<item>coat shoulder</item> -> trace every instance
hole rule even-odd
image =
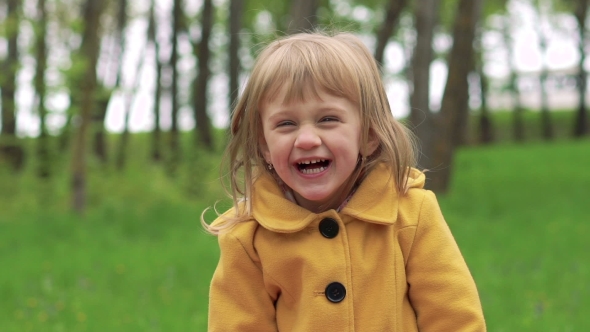
[[[250,258],[254,261],[258,260],[255,248],[254,247],[254,239],[260,226],[258,222],[252,218],[246,220],[240,221],[227,228],[220,231],[218,235],[218,240],[221,251],[227,251],[232,252],[245,250]],[[235,210],[233,208],[220,215],[211,225],[222,225],[233,218],[236,218]]]
[[[229,221],[234,224],[220,232],[219,237],[233,237],[242,239],[252,237],[255,232],[259,226],[258,222],[252,218],[240,221],[234,222],[237,217],[233,208],[220,215],[211,225],[222,225]]]
[[[426,210],[430,210],[434,208],[438,209],[438,204],[435,195],[432,191],[418,187],[410,188],[406,194],[400,197],[399,201],[398,216],[399,227],[413,226],[417,226],[425,209]]]

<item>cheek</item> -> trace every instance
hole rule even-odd
[[[288,150],[285,146],[280,144],[281,143],[277,141],[273,141],[273,142],[269,144],[269,151],[271,156],[274,160],[278,161],[288,155]]]
[[[265,134],[263,133],[261,134],[260,134],[258,142],[259,142],[259,149],[262,154],[262,155],[267,162],[270,161],[271,154],[270,150],[272,146],[269,146],[268,141]]]
[[[270,161],[271,159],[274,164],[281,162],[287,152],[285,147],[278,139],[269,136],[266,140],[266,147],[265,158]]]

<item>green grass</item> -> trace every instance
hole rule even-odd
[[[457,157],[455,176],[451,194],[441,199],[442,208],[469,265],[479,288],[490,331],[580,331],[590,327],[590,316],[586,314],[590,307],[590,243],[590,172],[584,171],[590,163],[590,141],[563,142],[544,145],[508,146],[462,150]]]
[[[208,283],[217,255],[214,239],[203,235],[198,228],[199,207],[178,205],[169,202],[149,207],[142,211],[120,210],[114,206],[107,206],[83,220],[70,216],[45,216],[3,225],[1,254],[4,262],[3,272],[0,278],[0,296],[3,300],[0,306],[0,325],[2,331],[170,331],[205,330]]]
[[[69,212],[68,175],[63,171],[52,181],[41,185],[28,169],[20,177],[0,171],[0,331],[206,331],[208,283],[217,262],[218,250],[215,238],[203,233],[199,221],[202,210],[224,196],[217,182],[219,156],[200,152],[191,165],[183,165],[175,180],[170,180],[161,169],[136,158],[122,174],[93,163],[90,184],[89,210],[82,218]],[[590,308],[590,240],[590,172],[586,171],[590,161],[590,140],[545,144],[507,145],[462,149],[457,156],[451,194],[439,198],[443,210],[477,283],[490,331],[581,331],[590,326],[590,317],[586,313]],[[137,155],[146,155],[144,150],[136,148]]]
[[[120,173],[91,161],[89,208],[83,217],[69,212],[68,176],[64,171],[47,183],[40,183],[33,175],[33,165],[21,176],[15,176],[5,171],[0,176],[0,302],[0,331],[206,331],[208,284],[217,261],[218,251],[215,238],[204,233],[199,222],[202,210],[224,196],[217,182],[219,155],[199,152],[192,163],[184,165],[178,170],[176,179],[170,179],[161,168],[144,162],[142,158],[131,159],[128,170]],[[138,156],[147,156],[146,149],[134,150]]]

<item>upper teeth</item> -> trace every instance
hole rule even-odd
[[[300,162],[299,164],[312,164],[320,162],[325,162],[325,160],[321,159],[317,159],[319,160],[313,160]]]

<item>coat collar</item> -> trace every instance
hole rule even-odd
[[[297,232],[303,229],[326,213],[315,214],[301,207],[285,198],[283,192],[271,175],[266,173],[257,179],[253,189],[252,197],[253,217],[265,228],[274,232],[285,233]],[[398,212],[398,195],[395,189],[395,180],[386,165],[380,164],[371,171],[359,186],[349,202],[341,211],[340,215],[348,215],[357,219],[373,223],[386,225],[395,223]],[[409,181],[410,187],[422,188],[425,180],[424,173],[412,168]]]

